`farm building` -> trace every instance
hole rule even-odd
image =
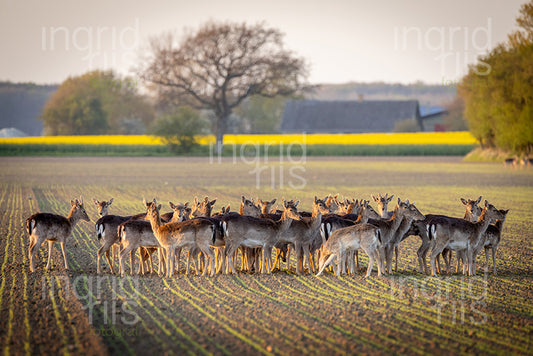
[[[299,100],[291,100],[286,102],[281,125],[281,132],[286,133],[304,132],[309,133],[358,133],[381,132],[392,132],[398,122],[408,120],[414,120],[420,131],[433,131],[445,111],[441,108],[436,107],[421,109],[417,100],[375,100],[341,101]],[[432,122],[425,124],[430,118]]]

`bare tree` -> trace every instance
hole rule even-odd
[[[245,23],[228,23],[207,22],[195,33],[189,33],[177,44],[174,35],[168,34],[154,38],[150,42],[151,54],[139,71],[140,78],[153,85],[160,96],[173,97],[199,109],[212,110],[216,119],[215,124],[217,151],[221,150],[223,138],[231,112],[248,97],[255,95],[270,97],[290,95],[306,87],[307,67],[305,60],[294,55],[291,51],[284,49],[283,42],[283,35],[279,30],[266,27],[264,23],[249,26]]]

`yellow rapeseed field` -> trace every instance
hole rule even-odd
[[[432,132],[410,133],[380,133],[358,134],[290,134],[284,135],[280,134],[266,135],[224,135],[224,144],[252,144],[269,145],[299,143],[311,145],[320,144],[363,145],[400,145],[405,144],[414,145],[418,144],[422,145],[439,144],[460,145],[477,144],[477,140],[467,131],[461,132]],[[125,145],[159,145],[163,142],[157,137],[145,135],[101,135],[97,136],[54,136],[11,138],[0,138],[0,143],[23,144],[93,144],[98,145],[102,144]],[[215,141],[214,136],[202,136],[197,139],[202,144],[209,144]]]

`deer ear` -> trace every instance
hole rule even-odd
[[[389,203],[391,201],[394,196],[395,195],[391,195],[387,200]]]
[[[161,208],[162,207],[160,203],[157,207],[158,212]]]
[[[211,204],[211,206],[215,204],[217,199],[212,200],[209,204],[210,206]]]
[[[144,204],[146,208],[148,205],[144,197],[143,198],[143,206]]]
[[[376,202],[380,201],[379,200],[376,196],[372,195],[371,194],[372,199]]]
[[[401,200],[398,196],[398,206],[401,202]]]
[[[272,200],[271,200],[270,204],[272,204],[273,205],[276,201],[278,199],[274,199]]]
[[[94,198],[92,198],[93,201],[95,205],[98,205],[99,203],[99,201]]]
[[[71,205],[74,206],[76,205],[76,202],[73,200],[71,200]]]
[[[488,207],[489,205],[488,201],[486,199],[485,201],[485,207]]]
[[[460,198],[461,202],[465,205],[467,205],[467,201],[463,198]]]
[[[482,198],[482,196],[479,196],[479,197],[476,202],[476,204],[479,204]]]
[[[292,205],[296,208],[300,202],[299,200],[297,201]]]
[[[174,209],[176,206],[171,202],[169,202],[169,207],[170,205],[171,209]]]
[[[108,206],[110,206],[112,203],[114,199],[115,198],[111,198],[108,202]]]
[[[186,207],[187,209],[189,202],[186,202],[184,205],[185,209]]]
[[[241,196],[241,200],[244,204],[245,201],[245,197],[243,196]]]

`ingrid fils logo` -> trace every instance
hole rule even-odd
[[[273,189],[282,189],[288,187],[292,189],[303,189],[306,185],[305,173],[306,155],[306,135],[302,135],[302,139],[287,143],[269,143],[245,142],[239,145],[233,144],[224,144],[226,152],[231,152],[231,157],[227,157],[226,153],[226,163],[229,159],[233,164],[242,163],[250,166],[249,174],[255,178],[257,190],[263,186],[269,186]],[[210,144],[210,155],[209,160],[210,164],[219,164],[223,162],[220,150],[216,154],[214,144]]]
[[[450,75],[461,76],[463,70],[467,67],[469,63],[474,63],[479,55],[490,52],[492,40],[492,18],[488,17],[486,25],[473,27],[465,26],[440,27],[436,26],[425,28],[414,26],[403,26],[394,28],[394,42],[395,50],[400,51],[429,51],[434,53],[433,59],[439,63],[442,76]],[[475,70],[477,75],[489,75],[491,71],[490,65],[481,61],[477,61],[478,66]]]
[[[134,63],[136,50],[139,46],[140,42],[140,23],[137,17],[131,25],[122,27],[116,26],[78,26],[74,27],[56,26],[42,27],[41,32],[41,47],[42,51],[76,51],[82,53],[82,60],[88,62],[89,69],[102,66],[107,67],[123,64]]]

